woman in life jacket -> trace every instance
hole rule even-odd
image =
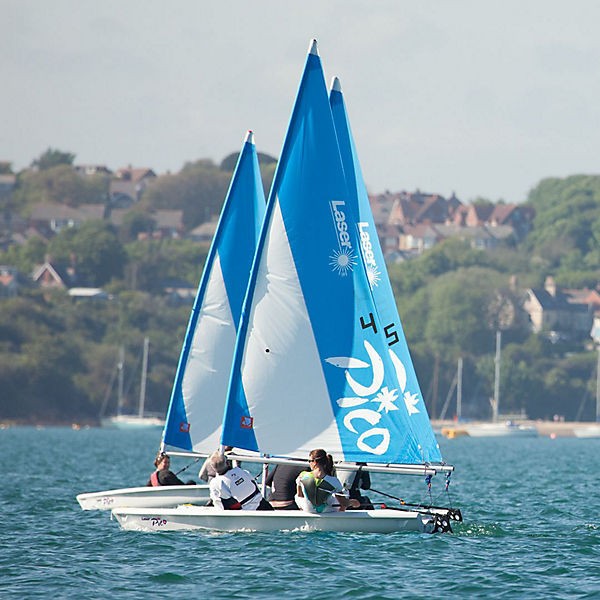
[[[154,463],[156,469],[150,476],[147,486],[160,486],[187,485],[182,481],[169,469],[170,465],[170,458],[165,452],[159,452],[156,457]],[[194,484],[194,481],[190,481],[186,484]]]
[[[322,449],[314,449],[309,454],[309,465],[312,470],[302,472],[296,480],[297,492],[295,499],[297,505],[304,511],[314,513],[320,513],[334,511],[344,511],[349,507],[358,507],[360,503],[356,499],[348,499],[348,494],[337,477],[334,477],[333,458]]]
[[[211,455],[210,464],[216,473],[215,477],[209,481],[210,497],[214,507],[229,510],[273,510],[272,506],[264,499],[250,473],[238,466],[232,466],[223,454],[218,451]]]

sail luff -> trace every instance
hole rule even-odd
[[[218,446],[222,416],[235,344],[247,282],[265,210],[265,202],[257,156],[252,133],[248,132],[236,165],[194,301],[176,373],[163,434],[163,445],[200,452],[210,452]]]

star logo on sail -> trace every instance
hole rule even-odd
[[[398,407],[394,403],[398,397],[396,388],[390,391],[387,386],[382,388],[375,398],[370,402],[379,402],[378,412],[382,412],[384,409],[386,413],[394,410],[398,410]]]
[[[346,276],[350,272],[357,263],[356,255],[352,243],[344,210],[345,202],[340,200],[335,200],[330,202],[331,211],[338,245],[338,249],[335,249],[330,256],[330,263],[332,270],[341,276]]]
[[[367,269],[366,269],[368,281],[371,288],[372,289],[377,286],[381,279],[381,274],[377,266],[367,265]]]
[[[348,275],[356,264],[356,257],[351,249],[342,248],[341,250],[335,250],[330,257],[330,263],[332,270],[342,276]]]

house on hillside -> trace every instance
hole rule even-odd
[[[155,172],[149,168],[134,168],[130,166],[118,169],[115,174],[115,178],[111,180],[109,188],[109,193],[111,200],[111,205],[120,208],[126,208],[139,201],[143,192],[148,186],[157,177]]]
[[[420,225],[409,225],[402,227],[402,232],[399,237],[399,250],[419,254],[426,250],[431,248],[443,238],[435,226],[419,224]]]
[[[558,289],[553,277],[548,276],[545,281],[544,288],[531,288],[527,290],[523,309],[528,313],[532,329],[536,334],[545,331],[554,331],[566,336],[584,337],[590,335],[593,318],[593,307],[586,303],[578,302],[578,298],[565,290]]]
[[[10,195],[14,189],[16,185],[16,174],[0,174],[0,199],[1,199]]]
[[[100,175],[108,177],[112,176],[112,172],[109,168],[104,165],[91,164],[75,165],[74,169],[76,173],[82,176],[91,176]]]
[[[492,227],[487,225],[466,227],[467,226],[447,225],[436,225],[435,228],[440,235],[441,239],[455,238],[469,242],[470,246],[475,249],[486,250],[494,249],[511,238],[514,234],[513,228],[509,226],[504,226]]]
[[[387,224],[403,226],[425,224],[443,224],[451,221],[455,212],[463,205],[454,195],[448,200],[437,194],[424,194],[418,191],[414,193],[403,192],[388,196],[387,201],[393,200]]]
[[[48,259],[42,264],[35,268],[32,274],[32,279],[35,284],[42,288],[49,289],[65,289],[71,287],[77,283],[76,271],[74,266],[64,266],[55,264]]]
[[[105,219],[107,210],[104,204],[85,204],[78,207],[72,207],[67,205],[56,203],[39,203],[33,206],[31,215],[29,220],[30,226],[38,230],[44,237],[48,237],[61,231],[62,229],[80,226],[83,223],[90,220],[101,220]]]
[[[151,216],[155,222],[155,232],[159,233],[161,238],[168,238],[175,239],[180,238],[183,234],[184,229],[183,218],[183,210],[157,209],[151,212]]]
[[[197,243],[210,244],[215,234],[218,223],[218,217],[212,217],[214,218],[201,224],[190,231],[185,237]]]
[[[19,270],[15,267],[4,265],[0,265],[0,297],[14,297],[18,295],[19,287]]]

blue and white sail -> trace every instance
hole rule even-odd
[[[335,77],[332,83],[329,98],[349,194],[356,209],[359,219],[358,226],[362,259],[366,269],[376,308],[381,322],[385,331],[394,332],[389,342],[389,352],[396,367],[401,394],[409,414],[408,422],[416,439],[418,439],[428,462],[441,462],[439,446],[432,428],[401,322],[374,221],[354,141],[339,79]]]
[[[248,132],[242,148],[222,210],[191,313],[174,383],[163,436],[163,445],[196,452],[209,453],[219,447],[223,413],[244,297],[266,207],[265,199],[252,132]]]
[[[414,435],[410,420],[411,406],[403,397],[402,373],[390,352],[390,342],[398,336],[395,327],[385,329],[376,306],[361,251],[359,221],[356,198],[348,189],[320,58],[314,40],[309,52],[267,206],[267,211],[252,271],[237,344],[223,424],[222,444],[275,456],[303,457],[312,448],[325,447],[337,460],[418,465],[434,459]]]

